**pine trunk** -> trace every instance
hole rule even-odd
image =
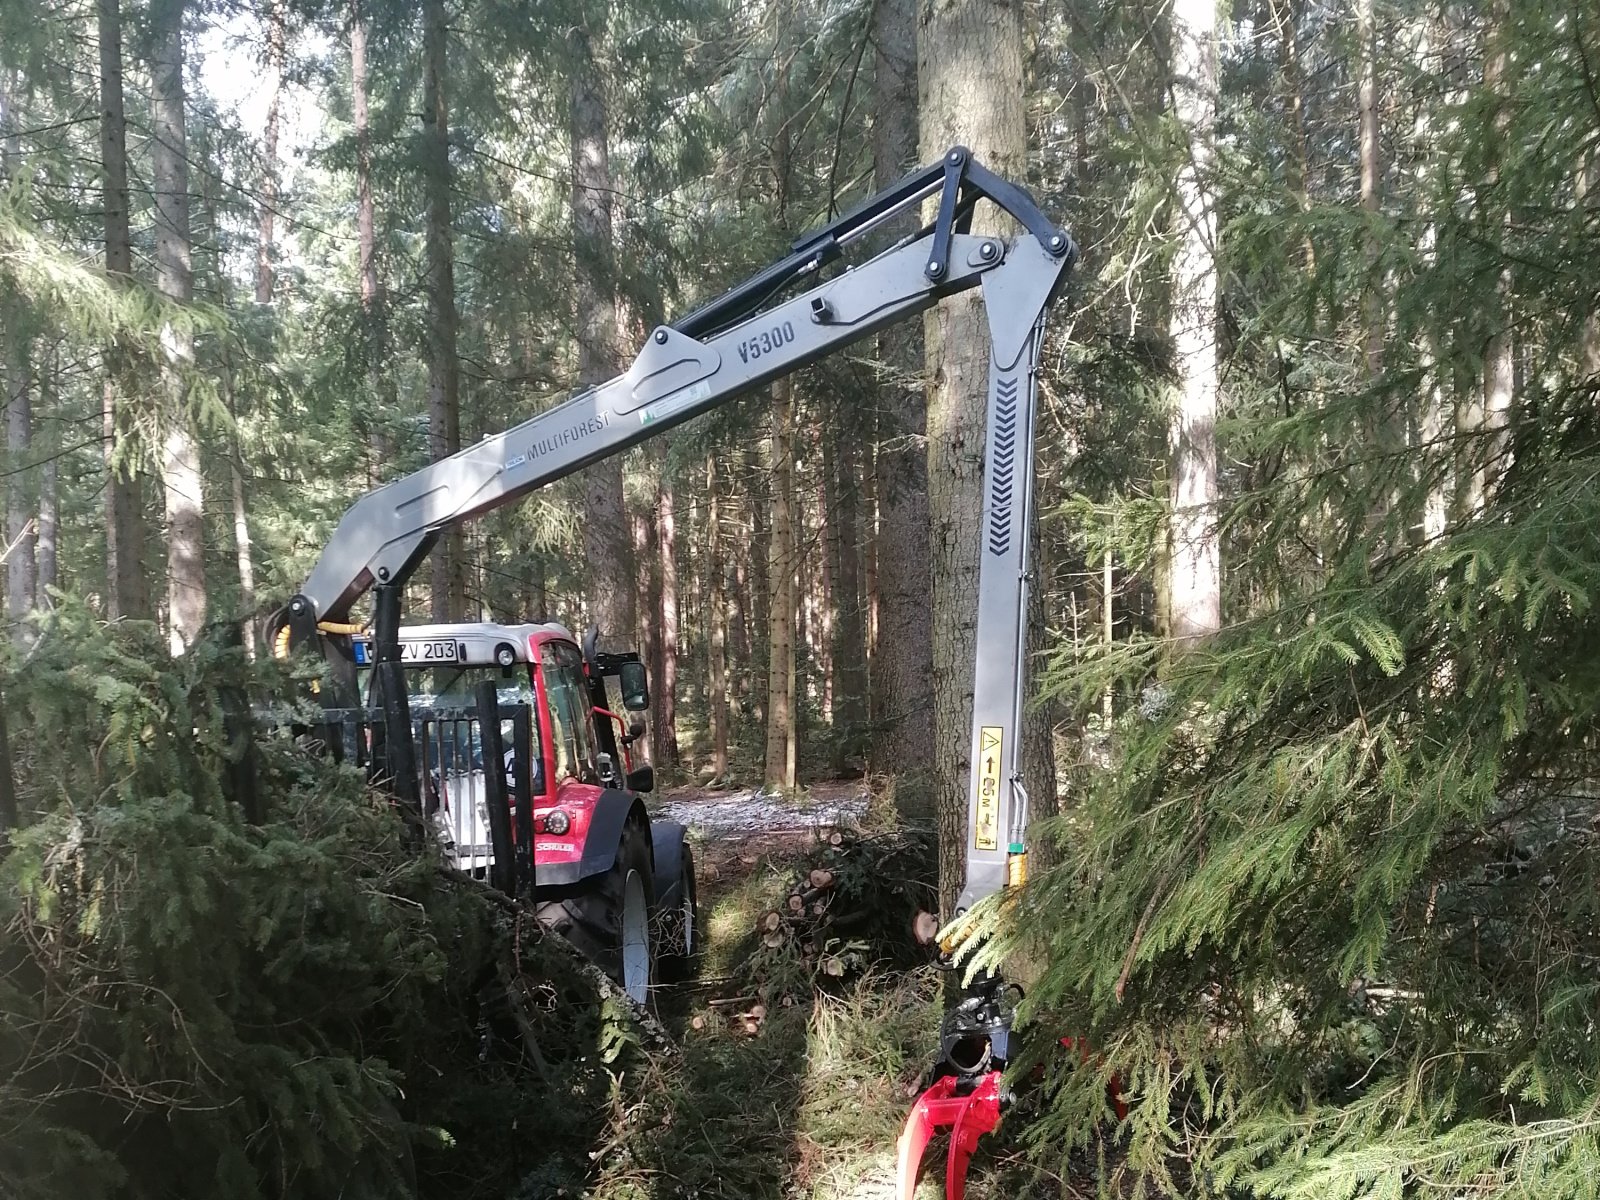
[[[657,492],[657,549],[659,558],[661,667],[655,690],[658,697],[661,754],[656,763],[667,766],[677,766],[681,759],[676,729],[676,696],[678,669],[679,635],[678,581],[676,559],[676,532],[673,489],[662,465],[663,478]]]
[[[935,713],[929,689],[934,676],[933,628],[928,617],[933,584],[930,566],[929,458],[921,440],[928,427],[923,387],[923,338],[915,323],[902,322],[878,335],[878,354],[883,370],[877,420],[875,491],[878,523],[867,553],[874,575],[867,588],[876,612],[876,629],[868,632],[873,652],[870,715],[876,733],[869,753],[873,771],[894,773],[935,762]],[[888,187],[919,164],[917,0],[879,0],[873,10],[876,80],[873,146],[875,187]],[[962,86],[983,93],[978,62],[961,63],[956,46],[930,44],[922,67],[941,90],[941,103],[964,103],[946,92],[945,75],[971,76]],[[933,37],[949,32],[965,39],[964,24],[982,24],[983,3],[940,4],[931,17]],[[935,158],[969,135],[958,107],[930,118],[939,127],[924,138],[924,151]],[[1006,29],[983,33],[973,49],[986,50],[990,41],[1009,38],[1015,15],[1003,4],[992,15]],[[1013,56],[1020,81],[1020,45],[1003,53],[997,89],[1009,88]],[[900,237],[916,222],[909,217],[885,237]],[[969,128],[982,131],[989,118],[980,111]],[[973,300],[957,300],[972,321]],[[992,103],[986,94],[980,98],[980,109]],[[1011,99],[992,100],[1009,109]],[[976,148],[981,159],[992,147]]]
[[[612,201],[614,186],[610,170],[608,108],[587,32],[579,26],[569,33],[571,84],[571,138],[572,200],[579,386],[594,386],[616,375],[618,368],[618,310],[615,289]],[[630,552],[621,456],[612,456],[586,469],[583,537],[593,615],[601,627],[601,646],[618,650],[636,625],[634,556]]]
[[[653,682],[649,745],[651,762],[659,762],[664,751],[659,685],[662,659],[659,617],[659,585],[656,568],[656,528],[652,513],[636,510],[632,516],[632,547],[634,560],[643,568],[638,573],[635,585],[635,609],[639,622],[634,633],[637,639],[637,648]]]
[[[866,715],[867,655],[861,586],[861,545],[858,515],[859,492],[855,458],[856,440],[847,436],[839,436],[835,449],[834,503],[831,523],[837,554],[832,590],[833,636],[830,656],[833,680],[833,722],[835,729],[835,774],[843,775],[850,769],[852,759],[858,752]]]
[[[375,408],[368,432],[368,483],[375,487],[383,478],[383,466],[393,457],[394,447],[384,424],[385,416],[395,411],[395,382],[388,368],[387,296],[378,264],[372,179],[372,155],[367,75],[367,20],[361,8],[361,0],[350,0],[350,42],[352,73],[352,100],[355,140],[359,286],[370,402]]]
[[[1171,11],[1174,111],[1190,149],[1177,179],[1179,245],[1172,269],[1171,337],[1178,381],[1170,435],[1171,471],[1171,508],[1168,562],[1168,633],[1181,644],[1207,637],[1221,628],[1220,549],[1215,517],[1217,486],[1215,431],[1218,392],[1216,214],[1209,189],[1217,105],[1216,7],[1213,0],[1176,0]]]
[[[169,645],[174,656],[184,653],[197,640],[205,622],[207,599],[205,574],[202,475],[199,447],[193,428],[182,370],[193,367],[192,335],[170,324],[161,334],[168,364],[164,372],[167,407],[163,468],[167,541]],[[192,300],[189,181],[185,119],[183,23],[187,0],[157,0],[151,12],[152,148],[152,178],[155,202],[155,258],[158,289],[170,300],[186,304]]]
[[[459,320],[455,295],[449,123],[447,96],[448,68],[448,28],[443,0],[424,0],[424,63],[425,181],[428,209],[425,245],[428,305],[428,377],[430,458],[436,462],[460,450],[460,373],[457,349]],[[431,600],[435,621],[461,620],[466,614],[463,536],[459,526],[445,532],[433,554]]]
[[[792,790],[796,784],[795,675],[796,564],[794,551],[793,474],[794,405],[792,381],[783,378],[771,384],[771,527],[768,562],[769,646],[764,783],[768,789]]]
[[[124,455],[126,432],[132,423],[123,386],[127,367],[124,349],[113,342],[104,348],[101,422],[106,473],[105,504],[107,615],[110,619],[147,617],[150,612],[150,595],[144,560],[144,530],[142,489],[139,477]],[[122,57],[122,26],[118,0],[97,0],[99,65],[102,196],[106,272],[115,280],[131,279],[130,203],[127,179],[126,125]]]
[[[1359,63],[1358,105],[1359,109],[1359,179],[1361,206],[1371,222],[1376,220],[1381,206],[1380,185],[1381,175],[1379,118],[1376,71],[1376,34],[1373,16],[1373,0],[1356,0],[1356,17]],[[1378,279],[1377,250],[1374,237],[1369,233],[1367,241],[1368,279],[1363,291],[1366,366],[1369,377],[1375,381],[1383,368],[1383,348],[1385,329],[1382,294]]]
[[[53,457],[44,463],[41,470],[38,531],[36,551],[36,565],[37,579],[36,602],[40,607],[48,608],[50,604],[49,591],[60,586],[59,571],[59,524],[58,461]]]
[[[916,691],[896,699],[904,708],[933,690],[935,814],[938,827],[941,907],[947,916],[964,876],[977,595],[982,497],[981,478],[989,356],[989,330],[981,297],[975,289],[946,300],[925,318],[928,383],[927,439],[932,599],[932,672],[905,682]],[[1021,0],[942,0],[923,15],[919,58],[923,90],[921,133],[924,159],[937,159],[952,145],[967,145],[979,161],[1003,178],[1021,178],[1025,169]],[[893,624],[886,616],[881,636],[883,654],[913,630]],[[973,232],[990,232],[994,227],[975,220]],[[887,530],[880,535],[880,549],[891,548]],[[885,586],[885,605],[895,603]],[[880,560],[880,587],[887,564]]]
[[[4,557],[6,580],[6,614],[15,642],[25,646],[30,639],[26,618],[34,607],[36,583],[36,524],[28,483],[33,472],[28,465],[32,454],[34,378],[32,340],[28,317],[17,299],[8,296],[0,304],[0,350],[3,354],[7,438],[6,477],[7,512]],[[0,88],[0,128],[5,130],[0,147],[0,178],[8,178],[21,169],[19,121],[15,106],[19,78],[14,72],[8,83]]]
[[[239,462],[230,463],[234,538],[240,601],[240,608],[244,614],[241,621],[241,631],[246,652],[251,659],[255,658],[256,642],[255,615],[257,605],[252,547],[243,478]]]
[[[723,500],[716,456],[711,454],[707,461],[707,485],[708,507],[706,543],[708,672],[707,697],[712,729],[712,781],[719,782],[726,778],[729,768],[729,717],[726,651],[727,647],[726,578],[727,565],[722,541],[721,516]]]
[[[30,639],[25,620],[36,604],[36,549],[37,527],[28,482],[32,472],[28,467],[32,451],[34,377],[30,341],[22,315],[13,310],[5,324],[7,413],[7,521],[5,559],[7,591],[6,611],[13,638],[22,645]],[[7,165],[14,165],[14,150],[6,155]]]
[[[1475,511],[1486,503],[1489,492],[1508,466],[1509,430],[1515,391],[1515,349],[1511,326],[1511,271],[1509,265],[1502,265],[1489,301],[1488,324],[1491,332],[1484,349],[1480,426],[1487,436],[1475,451],[1478,461],[1472,476],[1470,506]],[[1509,121],[1508,43],[1510,39],[1511,0],[1493,0],[1490,9],[1489,44],[1484,66],[1484,86],[1494,99],[1495,111],[1486,185],[1490,211],[1501,211],[1503,224],[1509,231],[1510,211],[1500,193],[1502,144]]]
[[[255,302],[264,305],[271,303],[274,283],[274,229],[278,196],[278,145],[287,31],[287,0],[272,0],[268,14],[266,76],[264,83],[269,99],[262,144],[263,167],[261,180],[255,282]]]

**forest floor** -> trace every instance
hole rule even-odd
[[[703,959],[693,982],[660,988],[655,1010],[681,1046],[679,1056],[650,1064],[647,1078],[625,1082],[605,1144],[597,1152],[596,1200],[659,1200],[682,1196],[794,1200],[886,1200],[893,1196],[896,1140],[925,1070],[935,1058],[942,976],[911,937],[910,918],[931,879],[931,837],[904,833],[883,819],[862,782],[817,786],[794,798],[687,789],[666,793],[657,812],[689,825],[699,872]],[[828,940],[829,955],[805,952],[806,929],[778,945],[765,924],[819,863],[838,873],[837,894],[856,922]],[[969,1198],[1094,1196],[1092,1179],[1062,1180],[1028,1167],[1004,1124],[974,1159]],[[944,1141],[930,1144],[918,1200],[943,1196]],[[893,877],[924,872],[927,877],[903,888]]]

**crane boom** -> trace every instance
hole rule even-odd
[[[1072,239],[1046,219],[1026,191],[990,173],[960,147],[795,243],[786,257],[673,325],[657,327],[624,373],[528,420],[365,495],[346,512],[303,587],[279,620],[291,633],[337,643],[352,605],[369,589],[378,588],[375,653],[382,664],[397,640],[399,590],[444,530],[495,509],[916,314],[959,292],[981,286],[991,342],[981,528],[959,534],[980,538],[980,556],[966,876],[957,911],[1006,885],[1008,862],[1022,853],[1027,804],[1019,766],[1036,376],[1046,310],[1077,255]],[[938,196],[937,216],[930,225],[854,267],[823,280],[821,270],[873,228]],[[1011,240],[970,233],[971,210],[985,199],[1014,217],[1022,230]],[[787,300],[779,295],[800,282],[812,285]]]

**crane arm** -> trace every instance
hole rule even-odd
[[[1022,878],[1028,803],[1021,763],[1036,387],[1046,312],[1077,255],[1070,238],[1046,219],[1026,191],[988,172],[960,147],[793,244],[785,257],[676,323],[657,327],[624,373],[554,408],[359,498],[342,519],[301,591],[279,616],[274,636],[285,645],[315,640],[353,682],[348,613],[365,592],[375,589],[375,677],[390,741],[388,772],[395,781],[415,779],[399,632],[401,589],[441,533],[692,418],[971,288],[981,287],[990,340],[980,523],[945,535],[975,538],[978,566],[974,677],[964,878],[955,915]],[[998,1120],[1011,1021],[1001,980],[984,976],[946,1016],[940,1062],[901,1139],[897,1192],[910,1197],[923,1148],[936,1125],[953,1126],[948,1179],[951,1196],[959,1197],[972,1144]],[[934,222],[862,263],[825,279],[821,271],[872,229],[938,196]],[[988,200],[1015,219],[1022,231],[1009,240],[969,232],[973,207]]]
[[[966,289],[983,284],[998,356],[1014,360],[1076,254],[1070,238],[1048,222],[1026,192],[989,172],[958,147],[941,160],[866,201],[833,222],[796,240],[788,256],[676,323],[657,327],[624,373],[514,427],[364,495],[346,512],[289,611],[318,623],[344,622],[352,605],[371,587],[405,581],[444,530],[499,507],[828,355]],[[777,294],[814,276],[879,224],[916,208],[937,193],[939,212],[931,226],[863,263],[784,301]],[[1025,230],[1012,243],[968,233],[972,206],[986,198],[1012,215]]]

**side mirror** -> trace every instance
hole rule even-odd
[[[645,793],[653,791],[654,783],[653,765],[645,764],[628,772],[626,779],[627,789],[636,792]]]
[[[647,670],[643,662],[624,662],[619,669],[619,679],[624,707],[631,711],[643,711],[649,709],[650,701]]]

